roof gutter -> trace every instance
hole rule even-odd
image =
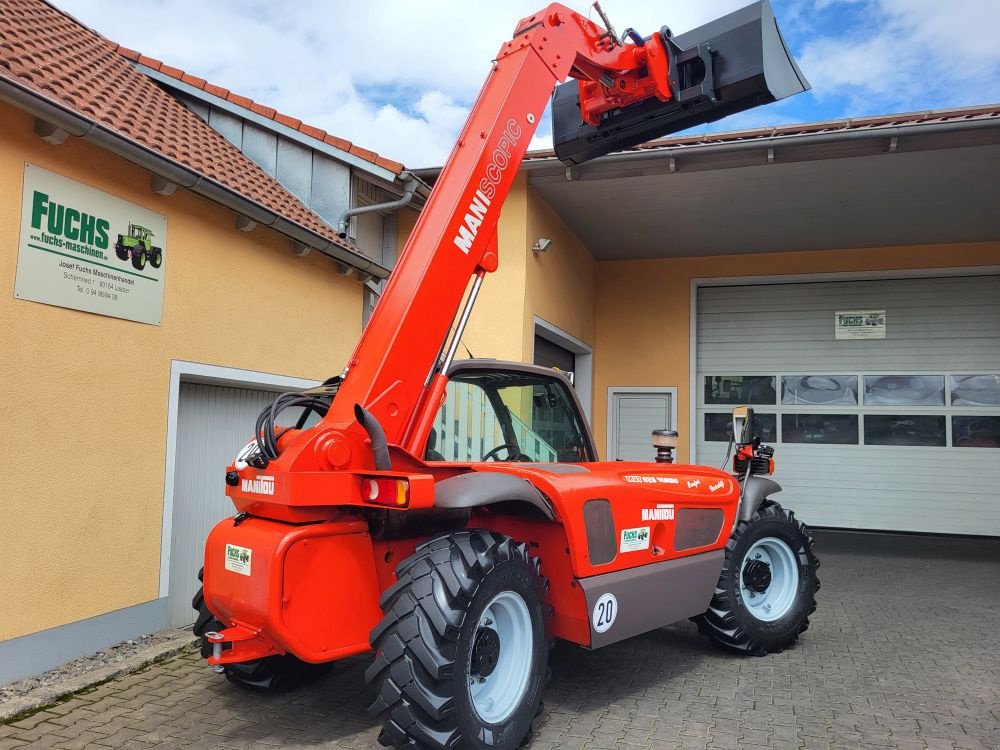
[[[230,209],[254,222],[268,227],[309,248],[313,248],[356,270],[360,276],[367,275],[382,279],[389,277],[389,270],[360,253],[350,250],[242,195],[214,180],[110,129],[105,126],[10,79],[0,76],[0,99],[74,136],[90,142],[168,181]]]
[[[629,164],[633,162],[649,161],[659,158],[727,154],[792,146],[824,145],[854,142],[871,139],[893,139],[916,134],[927,135],[955,133],[989,129],[1000,129],[1000,117],[948,122],[915,123],[899,125],[801,134],[755,137],[716,143],[700,143],[684,145],[640,148],[601,157],[588,163],[595,165]],[[554,155],[528,158],[522,164],[521,169],[528,171],[563,166]],[[441,171],[441,167],[413,170],[417,175],[426,180],[434,180]],[[586,169],[586,164],[573,169]]]
[[[712,155],[793,146],[825,145],[875,139],[899,138],[913,134],[928,135],[964,132],[1000,127],[1000,118],[983,119],[948,122],[919,123],[825,132],[763,137],[754,137],[726,142],[643,148],[604,156],[591,162],[597,164],[615,164],[628,163],[662,157],[678,157],[682,155]],[[528,170],[550,167],[555,163],[562,164],[553,156],[524,161],[523,166]]]

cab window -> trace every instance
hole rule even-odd
[[[562,381],[529,372],[473,371],[458,374],[448,383],[445,401],[438,414],[428,440],[425,458],[430,461],[465,461],[578,462],[593,460],[573,400]]]

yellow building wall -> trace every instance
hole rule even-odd
[[[1000,264],[1000,242],[806,252],[792,252],[689,258],[604,262],[597,263],[594,434],[601,454],[606,450],[608,386],[676,386],[678,390],[678,430],[681,434],[679,461],[689,461],[691,294],[691,280],[699,278],[943,268]]]
[[[533,321],[536,316],[593,347],[596,335],[595,314],[595,301],[597,265],[591,253],[536,192],[529,187],[527,191],[527,232],[524,242],[526,261],[526,296],[524,330],[525,350],[529,358],[533,349],[534,328]],[[553,240],[550,249],[544,253],[534,253],[529,249],[540,237]]]
[[[0,103],[0,352],[0,388],[4,409],[0,448],[4,461],[0,508],[0,587],[6,604],[0,613],[0,641],[157,598],[170,362],[178,359],[321,380],[341,370],[360,332],[361,288],[356,281],[339,276],[332,262],[314,253],[304,258],[293,256],[288,239],[261,227],[247,234],[235,231],[233,213],[181,189],[168,198],[151,193],[149,173],[76,138],[52,147],[32,133],[33,119],[19,110]],[[163,317],[160,327],[13,299],[24,163],[32,163],[167,216]]]
[[[487,274],[457,355],[464,359],[470,351],[475,357],[530,362],[533,354],[533,319],[537,316],[592,346],[595,338],[594,303],[596,264],[591,254],[554,212],[527,184],[526,175],[522,172],[517,178],[502,208],[498,239],[499,263],[497,271]],[[406,209],[400,213],[398,249],[402,251],[418,217],[417,211]],[[554,240],[549,253],[535,254],[529,249],[540,236]]]

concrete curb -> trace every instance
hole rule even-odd
[[[175,656],[194,644],[199,640],[188,630],[171,631],[166,641],[156,644],[141,652],[127,658],[118,663],[76,676],[58,684],[39,687],[25,695],[0,704],[0,724],[8,723],[25,714],[34,712],[58,703],[64,698],[94,686],[141,670],[147,667]]]

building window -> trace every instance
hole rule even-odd
[[[732,416],[730,412],[722,413],[706,413],[704,423],[704,439],[708,441],[729,442],[732,437]],[[759,413],[755,411],[754,418],[757,433],[763,442],[777,442],[776,415],[772,413]]]
[[[724,376],[706,376],[704,386],[704,393],[705,403],[714,405],[725,404],[748,404],[752,405],[761,404],[774,405],[776,401],[776,378],[772,376],[756,376],[726,375]]]
[[[782,429],[781,440],[786,443],[829,444],[847,445],[859,443],[858,414],[828,414],[812,413],[808,414],[784,413],[781,420]]]
[[[864,418],[865,445],[914,446],[947,446],[946,431],[946,420],[944,415],[931,415],[909,414],[905,415],[867,414]]]
[[[940,375],[889,375],[871,376],[865,375],[864,380],[864,405],[925,405],[944,406],[944,377]]]
[[[1000,415],[985,416],[977,415],[954,415],[952,419],[952,446],[959,448],[1000,448]]]
[[[981,406],[1000,407],[1000,374],[983,374],[981,375],[951,375],[950,382],[951,402],[953,406]]]
[[[854,405],[858,404],[858,377],[854,375],[795,375],[782,377],[782,405]]]

